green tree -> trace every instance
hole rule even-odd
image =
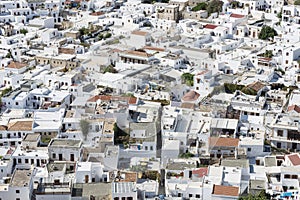
[[[106,72],[113,73],[117,73],[118,72],[112,65],[108,65],[107,68],[106,66],[103,73],[108,73]]]
[[[281,10],[277,15],[277,16],[281,21],[282,17],[282,8]],[[300,4],[300,0],[298,0],[299,2]]]
[[[278,35],[277,34],[276,30],[275,30],[269,26],[263,26],[261,32],[260,32],[258,37],[260,38],[258,39],[266,40],[270,38],[275,38],[273,37]]]
[[[206,11],[207,9],[207,11],[209,15],[216,12],[218,13],[222,11],[223,2],[218,0],[213,0],[209,2]]]
[[[114,144],[116,145],[120,144],[127,145],[129,142],[129,138],[130,138],[129,134],[124,131],[118,127],[117,123],[115,123],[114,126],[113,131],[114,129]]]
[[[236,1],[232,1],[230,4],[232,8],[239,8],[239,6],[240,2]]]
[[[262,55],[267,58],[272,58],[273,56],[273,51],[271,50],[266,50],[264,54]]]
[[[11,92],[12,91],[12,87],[11,87],[4,89],[1,94],[0,97],[2,97]]]
[[[104,39],[110,38],[112,35],[111,33],[107,33],[104,35]]]
[[[79,32],[81,36],[89,34],[90,31],[88,31],[90,30],[84,27],[82,28],[81,29],[80,27]]]
[[[80,126],[82,133],[84,137],[84,140],[86,140],[89,132],[89,127],[90,123],[86,120],[82,119],[81,121],[80,119]]]
[[[12,58],[12,56],[10,52],[8,52],[6,56],[6,58]]]
[[[239,197],[239,200],[267,200],[271,199],[271,198],[270,194],[268,194],[264,191],[266,190],[262,190],[259,194],[255,195],[249,194],[247,196],[243,196]]]
[[[295,0],[294,3],[294,5],[300,5],[300,0]]]
[[[1,112],[2,98],[2,97],[11,92],[12,91],[12,87],[10,87],[5,89],[1,92],[0,97],[0,110]]]
[[[194,75],[189,73],[185,73],[181,75],[182,82],[188,85],[189,86],[193,86],[193,83]]]
[[[198,3],[194,8],[193,6],[192,11],[195,11],[193,12],[201,10],[206,10],[207,8],[207,3],[203,2],[200,2],[202,3]]]
[[[28,30],[24,29],[20,29],[20,33],[26,35],[28,32]]]
[[[189,152],[185,153],[183,153],[178,156],[181,158],[187,158],[185,159],[189,158],[194,157],[194,154],[193,154]]]

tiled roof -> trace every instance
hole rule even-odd
[[[149,50],[158,51],[162,51],[162,52],[166,50],[163,48],[154,47],[150,46],[145,46],[144,49]]]
[[[239,139],[235,138],[222,138],[214,137],[210,137],[209,142],[209,146],[211,147],[215,146],[222,147],[238,147],[239,141]]]
[[[9,124],[8,129],[8,131],[32,131],[32,125],[33,121],[31,120],[29,121],[17,121]]]
[[[217,26],[212,24],[206,24],[204,27],[204,28],[209,29],[213,29],[217,28]]]
[[[8,128],[6,126],[2,125],[0,125],[0,131],[4,131]]]
[[[265,88],[265,84],[259,81],[256,81],[256,82],[249,84],[247,87],[252,89],[257,92],[263,88],[264,86]]]
[[[208,71],[209,73],[209,70],[205,70],[200,72],[196,75],[202,75],[207,73]]]
[[[135,97],[127,97],[115,96],[101,95],[97,95],[95,96],[94,96],[87,100],[89,102],[96,102],[97,100],[106,101],[127,101],[129,105],[130,104],[135,104],[137,100],[137,98]]]
[[[27,66],[27,65],[23,63],[17,62],[12,61],[12,63],[11,61],[7,67],[9,68],[20,69],[26,66]]]
[[[245,16],[244,15],[236,14],[231,14],[230,17],[237,18],[244,18]]]
[[[95,16],[100,16],[106,14],[103,12],[98,11],[100,12],[95,12],[90,14],[90,15]]]
[[[213,188],[212,194],[213,193],[215,195],[229,196],[233,196],[237,197],[239,194],[239,187],[229,186],[218,185],[214,185]]]
[[[147,58],[151,56],[152,55],[145,53],[147,52],[136,51],[131,50],[123,52],[126,54],[138,56],[147,57]]]
[[[300,113],[300,107],[297,105],[292,105],[288,107],[288,112],[293,111],[293,110],[298,113]]]
[[[195,101],[199,98],[200,94],[194,91],[189,91],[189,92],[185,94],[182,98],[183,101]]]
[[[299,154],[292,154],[294,155],[289,155],[288,157],[291,162],[293,165],[294,166],[300,165],[300,161]]]
[[[192,171],[193,176],[194,175],[197,175],[197,177],[202,177],[206,175],[207,175],[208,171],[208,168],[206,167],[202,168],[200,168]]]
[[[142,31],[133,31],[132,34],[136,35],[145,36],[149,33],[148,32]]]

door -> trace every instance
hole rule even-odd
[[[70,154],[70,161],[74,161],[74,154]]]
[[[277,148],[281,148],[281,143],[279,141],[277,144]]]
[[[63,154],[59,154],[59,161],[62,161],[63,160],[62,155]]]
[[[297,143],[292,143],[292,149],[297,149]]]

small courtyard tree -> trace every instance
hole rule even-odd
[[[84,137],[84,140],[86,140],[89,132],[89,127],[90,123],[86,120],[82,119],[81,121],[80,119],[80,126],[82,133]]]

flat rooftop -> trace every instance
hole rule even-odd
[[[113,193],[120,194],[130,193],[134,191],[135,189],[136,191],[136,187],[134,182],[114,182],[113,185]]]
[[[90,183],[88,184],[83,184],[82,189],[83,189],[82,193],[82,197],[89,198],[90,198],[91,195],[95,196],[97,200],[97,196],[100,199],[111,199],[111,191],[112,193],[111,187],[112,189],[111,183]]]
[[[22,170],[16,169],[14,173],[11,180],[10,185],[14,187],[29,187],[29,183],[31,178],[31,175],[32,171],[30,170]]]
[[[31,134],[27,134],[23,140],[24,141],[32,141],[36,142],[40,136],[40,134],[38,133],[33,133]]]
[[[50,142],[49,147],[62,147],[67,148],[65,147],[74,148],[80,148],[82,144],[82,141],[81,140],[77,140],[63,139],[54,139]]]

